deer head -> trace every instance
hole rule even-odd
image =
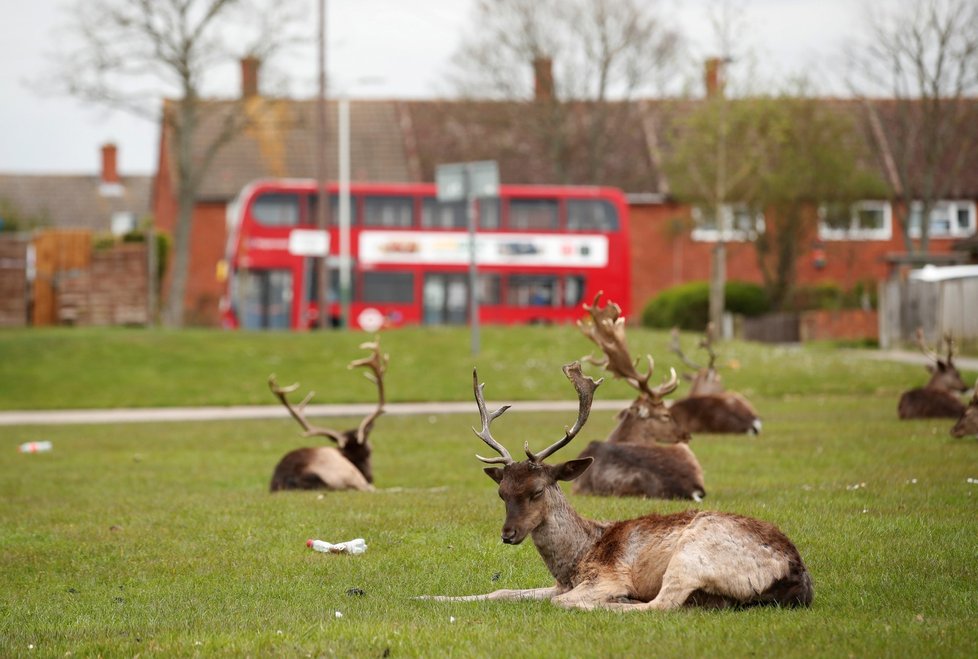
[[[649,384],[654,368],[654,359],[647,354],[648,370],[643,374],[637,370],[638,359],[633,361],[626,343],[624,319],[619,306],[611,301],[602,309],[599,304],[602,293],[598,292],[591,305],[583,304],[590,317],[578,321],[579,330],[602,350],[604,358],[599,360],[590,355],[581,359],[600,366],[618,378],[625,380],[640,393],[631,406],[618,415],[619,425],[611,434],[608,441],[649,443],[653,441],[672,442],[689,440],[689,434],[674,421],[664,403],[664,397],[675,390],[678,385],[678,379],[675,369],[670,369],[670,379],[653,388]]]
[[[924,355],[931,359],[933,363],[927,365],[927,369],[931,374],[931,378],[925,387],[940,390],[963,392],[969,388],[963,380],[962,376],[953,363],[953,358],[955,345],[951,334],[947,333],[942,337],[947,349],[946,357],[942,358],[937,352],[930,349],[925,340],[923,329],[919,327],[915,335],[918,346]]]
[[[572,428],[566,429],[563,437],[539,453],[531,452],[528,441],[523,444],[527,459],[520,462],[515,461],[504,446],[497,442],[490,433],[490,423],[509,409],[508,405],[489,413],[484,398],[484,384],[478,384],[477,371],[473,370],[473,388],[482,423],[482,431],[474,430],[477,436],[501,456],[488,458],[477,455],[478,459],[489,464],[499,464],[503,466],[486,468],[484,472],[499,485],[498,491],[505,504],[506,516],[502,531],[502,541],[507,544],[519,544],[550,517],[556,509],[567,505],[558,485],[558,481],[571,481],[579,476],[591,465],[593,458],[578,459],[554,465],[542,462],[572,440],[580,431],[588,418],[595,390],[602,382],[583,375],[579,361],[563,366],[564,375],[573,383],[579,397],[579,410],[577,420]]]
[[[300,388],[298,383],[287,386],[279,386],[273,373],[268,380],[269,388],[302,428],[304,437],[324,437],[336,443],[338,449],[364,476],[369,483],[373,483],[371,460],[372,448],[369,438],[375,420],[384,412],[385,394],[383,379],[389,360],[389,355],[381,353],[379,339],[373,341],[361,344],[359,348],[371,350],[370,355],[349,363],[348,368],[362,367],[366,369],[365,377],[376,384],[378,395],[378,402],[376,408],[362,419],[357,428],[341,431],[310,424],[305,415],[305,408],[314,395],[315,391],[310,391],[297,406],[289,402],[288,395]]]
[[[950,432],[953,437],[959,438],[971,435],[978,435],[978,381],[976,381],[975,388],[972,398],[967,408],[952,428]]]

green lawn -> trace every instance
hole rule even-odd
[[[548,585],[550,578],[530,542],[514,548],[499,542],[503,507],[474,454],[486,447],[468,429],[479,420],[473,403],[471,415],[382,416],[374,430],[376,493],[267,493],[273,465],[286,450],[305,444],[291,419],[231,422],[1,427],[0,435],[0,656],[270,655],[407,656],[975,656],[978,650],[978,483],[978,441],[950,439],[946,421],[898,422],[895,393],[923,378],[921,368],[857,361],[824,347],[788,350],[738,344],[722,347],[744,365],[727,380],[751,394],[765,420],[761,438],[697,436],[692,444],[706,472],[707,506],[775,521],[795,542],[815,579],[816,601],[810,610],[685,611],[666,614],[565,611],[544,602],[446,603],[411,600],[419,594],[465,594]],[[282,381],[298,379],[322,392],[316,400],[369,400],[370,385],[343,368],[355,340],[315,336],[59,331],[0,334],[3,407],[68,406],[60,379],[85,378],[74,407],[133,403],[271,402],[263,381],[272,365]],[[491,399],[574,398],[558,364],[587,352],[587,342],[565,327],[486,333],[484,353],[477,361]],[[407,331],[383,337],[391,356],[390,396],[395,400],[472,399],[466,333]],[[526,438],[537,449],[558,438],[574,415],[520,412],[519,403],[492,427],[496,437],[515,452]],[[581,513],[604,520],[686,509],[690,503],[572,496]],[[311,537],[334,541],[365,537],[370,549],[359,557],[316,554],[303,545]],[[579,438],[551,460],[574,457],[588,440],[603,436],[613,427],[613,413],[596,411]],[[629,341],[667,363],[664,334],[634,332]],[[52,440],[53,452],[22,456],[15,445],[35,438]],[[89,344],[131,344],[131,352],[117,357]],[[29,367],[29,349],[44,355],[42,376]],[[626,397],[628,391],[602,385],[597,398]],[[89,372],[99,351],[112,365],[99,374]],[[336,397],[320,383],[335,369]],[[25,385],[51,387],[46,393],[22,391]],[[127,370],[139,360],[150,362],[141,373]]]
[[[265,382],[273,372],[283,384],[299,380],[304,390],[315,389],[315,403],[372,401],[376,390],[365,378],[346,369],[347,362],[364,354],[357,345],[371,336],[360,333],[260,333],[195,330],[173,332],[162,330],[59,328],[40,330],[0,330],[0,410],[250,404],[277,404]],[[463,328],[409,328],[383,333],[382,344],[391,357],[387,383],[389,401],[471,400],[471,367],[478,366],[489,396],[511,400],[566,399],[568,386],[558,367],[591,352],[593,345],[572,326],[553,327],[482,328],[480,355],[471,356],[469,332]],[[824,344],[802,348],[731,342],[719,346],[721,368],[728,386],[751,396],[774,396],[860,393],[892,397],[893,408],[901,390],[926,383],[927,375],[922,366],[853,359],[853,353]],[[669,366],[681,367],[677,358],[668,351],[668,332],[629,328],[628,340],[635,358],[650,352],[656,359],[656,379],[667,377]],[[607,399],[629,398],[632,392],[625,383],[608,380],[601,391]],[[700,359],[693,336],[684,337],[684,345],[693,358]],[[966,381],[973,382],[975,373],[965,373]],[[738,368],[724,366],[734,361]]]

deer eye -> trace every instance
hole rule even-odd
[[[543,487],[531,493],[531,499],[537,499],[541,496],[542,496],[544,492],[544,491]]]

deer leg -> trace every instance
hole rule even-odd
[[[541,600],[553,598],[560,591],[556,585],[552,587],[529,589],[503,589],[480,595],[458,596],[420,596],[412,599],[436,601],[474,601],[497,600]]]
[[[553,603],[566,608],[574,608],[586,610],[591,610],[599,608],[613,608],[635,606],[621,600],[628,600],[628,593],[626,588],[618,582],[604,581],[597,582],[585,582],[568,591],[553,598]]]

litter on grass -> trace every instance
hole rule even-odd
[[[363,553],[367,550],[367,546],[363,538],[357,538],[352,540],[335,544],[320,540],[310,539],[306,541],[306,546],[318,552],[327,553],[341,553],[354,555],[358,555]]]

